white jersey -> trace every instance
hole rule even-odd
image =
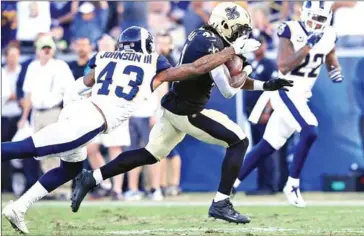
[[[325,28],[323,36],[319,42],[311,49],[309,53],[299,66],[298,66],[286,75],[286,79],[294,81],[294,85],[290,92],[298,93],[302,95],[307,98],[312,97],[312,88],[314,85],[319,74],[321,68],[325,61],[327,55],[334,49],[337,36],[335,31],[333,27],[330,26]],[[288,21],[280,25],[278,29],[278,36],[281,37],[288,38],[291,42],[294,48],[295,53],[307,44],[308,34],[303,23],[299,21]]]
[[[133,112],[140,107],[143,102],[148,100],[153,91],[152,84],[154,76],[162,71],[171,67],[166,58],[155,53],[150,54],[146,54],[130,51],[117,51],[113,52],[99,52],[90,60],[89,65],[90,69],[95,68],[95,84],[92,88],[92,94],[90,98],[92,102],[96,104],[102,111],[105,116],[108,126],[107,133],[113,130],[129,119]]]

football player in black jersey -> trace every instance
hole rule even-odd
[[[287,86],[291,86],[290,82],[282,79],[278,79],[265,82],[253,80],[245,77],[253,71],[248,64],[244,63],[243,72],[239,75],[246,78],[245,82],[238,87],[232,87],[231,77],[223,64],[210,72],[192,79],[174,83],[173,87],[162,100],[162,107],[160,112],[161,118],[153,128],[151,132],[149,142],[145,148],[123,153],[117,158],[100,169],[93,171],[85,171],[76,179],[77,183],[73,194],[72,205],[73,211],[77,211],[82,199],[90,189],[105,179],[127,171],[137,166],[154,163],[168,155],[171,150],[188,134],[204,142],[220,145],[226,148],[226,153],[222,166],[221,178],[218,190],[209,210],[209,216],[235,223],[249,223],[250,219],[246,216],[242,215],[234,209],[230,201],[230,195],[232,187],[241,167],[249,142],[245,134],[239,126],[222,113],[215,110],[205,109],[206,104],[209,100],[212,87],[216,85],[221,93],[227,98],[234,96],[240,89],[261,90],[274,90],[283,89]],[[206,55],[216,53],[244,38],[247,48],[246,53],[256,50],[259,46],[255,40],[248,38],[251,31],[251,18],[245,9],[236,4],[229,2],[224,2],[217,5],[212,12],[208,25],[195,30],[189,35],[182,52],[179,63],[184,64],[191,63]]]

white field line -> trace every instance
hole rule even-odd
[[[81,207],[91,207],[114,206],[121,206],[126,207],[130,206],[135,207],[169,207],[204,206],[208,206],[212,203],[209,201],[160,201],[156,202],[150,201],[130,201],[132,202],[124,201],[86,201],[82,203]],[[354,200],[352,201],[307,201],[307,207],[314,206],[364,206],[364,201],[358,200]],[[233,201],[234,206],[288,206],[288,203],[283,201]],[[70,207],[70,201],[40,201],[35,204],[34,207]],[[2,202],[2,205],[4,205],[8,202]]]
[[[291,232],[298,233],[301,235],[305,235],[322,234],[328,232],[323,230],[322,231],[318,230],[309,230],[305,231],[300,229],[274,228],[269,227],[267,228],[257,227],[251,228],[233,227],[235,228],[182,228],[168,229],[162,228],[147,230],[136,230],[114,231],[105,232],[108,236],[109,234],[116,235],[171,235],[175,235],[175,233],[181,233],[184,235],[191,235],[195,233],[245,233],[263,232],[267,233],[278,232],[276,233],[283,232]],[[330,231],[330,235],[339,235],[342,233],[352,233],[357,236],[360,235],[364,235],[364,230],[343,229],[338,231]]]

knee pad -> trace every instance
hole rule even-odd
[[[65,170],[69,177],[70,176],[72,178],[76,176],[76,175],[82,171],[83,167],[83,161],[81,162],[68,162],[61,160],[61,162],[60,167]]]
[[[307,126],[303,128],[302,129],[300,135],[301,135],[301,139],[304,139],[309,142],[312,143],[315,141],[318,135],[317,127],[315,126]]]

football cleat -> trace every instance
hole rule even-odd
[[[72,199],[71,197],[72,202],[71,207],[73,212],[77,212],[80,206],[80,205],[87,193],[96,187],[96,182],[93,176],[93,172],[84,169],[75,179],[75,185],[74,189],[72,193]]]
[[[306,207],[306,205],[301,195],[300,191],[299,186],[295,186],[287,184],[286,185],[283,190],[284,194],[285,194],[289,204],[297,207],[302,208]]]
[[[6,219],[10,222],[11,226],[17,231],[22,234],[29,234],[29,230],[28,230],[24,220],[25,212],[22,211],[18,209],[12,201],[3,209],[3,213],[2,213]]]
[[[240,223],[245,224],[250,222],[250,221],[249,217],[242,215],[234,209],[234,208],[229,198],[216,202],[213,201],[209,209],[209,217],[212,217],[216,219],[220,219],[229,222],[237,223],[238,224]]]

